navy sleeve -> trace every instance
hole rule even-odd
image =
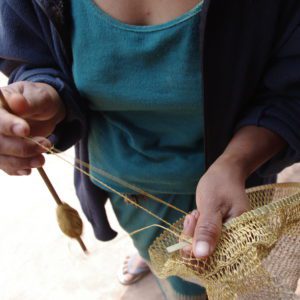
[[[57,126],[51,138],[57,148],[63,150],[80,140],[76,145],[76,157],[82,161],[88,163],[88,157],[86,139],[86,106],[79,94],[73,81],[70,62],[54,19],[50,17],[54,9],[61,9],[57,5],[63,1],[40,1],[18,0],[0,0],[0,70],[9,77],[9,82],[24,81],[40,82],[49,84],[57,90],[65,104],[67,112],[67,118]],[[75,170],[76,191],[84,211],[88,219],[92,223],[95,234],[98,239],[105,241],[116,237],[116,232],[110,227],[105,210],[105,205],[107,198],[106,192],[98,188],[85,176],[77,170]],[[50,5],[49,9],[44,11],[38,4],[42,2],[45,6]],[[56,17],[60,15],[55,13]]]
[[[236,129],[249,125],[267,128],[282,137],[287,142],[288,147],[264,165],[259,171],[260,175],[264,176],[268,176],[276,174],[286,167],[300,161],[300,26],[297,26],[288,39],[278,50],[267,66],[266,72],[262,81],[262,86],[255,101],[256,105],[251,108],[241,120]]]
[[[9,77],[9,83],[20,81],[28,81],[46,83],[50,85],[56,89],[65,105],[67,113],[65,120],[57,126],[51,138],[57,148],[61,150],[64,150],[76,143],[83,135],[86,129],[86,108],[73,82],[70,66],[61,39],[55,26],[34,1],[23,1],[12,0],[8,1],[0,1],[0,70]]]

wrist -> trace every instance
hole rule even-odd
[[[243,158],[239,156],[231,154],[225,153],[223,153],[215,162],[212,166],[214,168],[219,171],[225,172],[229,174],[229,176],[234,177],[232,178],[237,178],[244,183],[251,173],[251,168],[248,162]]]
[[[242,128],[235,134],[222,155],[217,159],[216,163],[219,164],[224,165],[230,168],[234,168],[239,175],[246,179],[257,169],[263,164],[269,160],[286,146],[285,141],[281,137],[269,130],[264,128],[252,126],[247,126]]]

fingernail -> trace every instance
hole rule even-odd
[[[190,216],[186,216],[183,224],[184,229],[185,229],[189,226],[190,220]]]
[[[32,159],[30,163],[30,166],[33,168],[41,167],[43,165],[40,159]]]
[[[207,242],[202,241],[198,241],[200,242],[197,242],[195,252],[196,257],[207,257],[210,253],[209,254],[210,246]]]
[[[192,213],[195,218],[198,218],[199,214],[198,216],[198,211],[196,210],[195,209]]]
[[[26,133],[25,130],[24,126],[21,124],[16,124],[12,126],[12,131],[15,135],[20,136],[25,136]]]
[[[16,172],[18,173],[17,174],[21,176],[29,175],[29,171],[25,170],[20,170]]]

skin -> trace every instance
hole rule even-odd
[[[193,228],[189,230],[189,234],[193,236],[193,244],[192,249],[195,257],[208,257],[214,250],[220,235],[222,223],[231,218],[238,216],[249,209],[249,204],[245,192],[245,181],[250,174],[286,146],[285,141],[276,134],[266,129],[253,126],[248,126],[241,129],[235,134],[222,155],[216,160],[202,177],[199,182],[196,193],[196,199],[198,214],[191,223]],[[11,175],[29,175],[32,168],[43,166],[44,160],[42,154],[44,150],[32,143],[22,138],[26,136],[39,136],[38,138],[46,147],[50,147],[50,143],[46,138],[54,129],[57,124],[62,121],[65,116],[65,110],[62,102],[56,91],[49,85],[40,83],[20,82],[1,88],[5,99],[5,104],[0,109],[0,169]],[[124,0],[120,1],[114,0],[94,0],[98,6],[113,17],[125,23],[139,25],[152,25],[167,22],[179,16],[194,7],[200,1],[196,0]]]
[[[249,202],[245,192],[245,183],[250,174],[267,161],[286,147],[286,143],[281,137],[269,130],[260,127],[252,126],[247,126],[242,128],[235,134],[222,155],[215,161],[200,180],[197,187],[196,194],[196,200],[199,216],[194,233],[193,244],[193,251],[195,256],[199,258],[209,256],[214,250],[220,236],[222,223],[230,219],[238,216],[249,209]]]
[[[41,167],[44,163],[44,158],[42,154],[45,150],[34,143],[22,138],[32,136],[46,147],[51,147],[51,143],[45,138],[51,134],[58,123],[62,121],[65,115],[65,111],[64,106],[56,90],[47,84],[26,82],[17,82],[1,89],[5,102],[0,107],[0,169],[11,175],[29,175],[32,168]]]
[[[164,23],[176,18],[193,8],[197,4],[199,3],[199,0],[129,0],[94,0],[95,4],[97,4],[101,9],[114,18],[125,23],[133,25],[154,25]]]

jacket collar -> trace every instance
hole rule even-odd
[[[55,27],[59,29],[59,31],[61,30],[65,20],[65,10],[69,0],[32,0],[37,3],[49,19],[55,26]]]

